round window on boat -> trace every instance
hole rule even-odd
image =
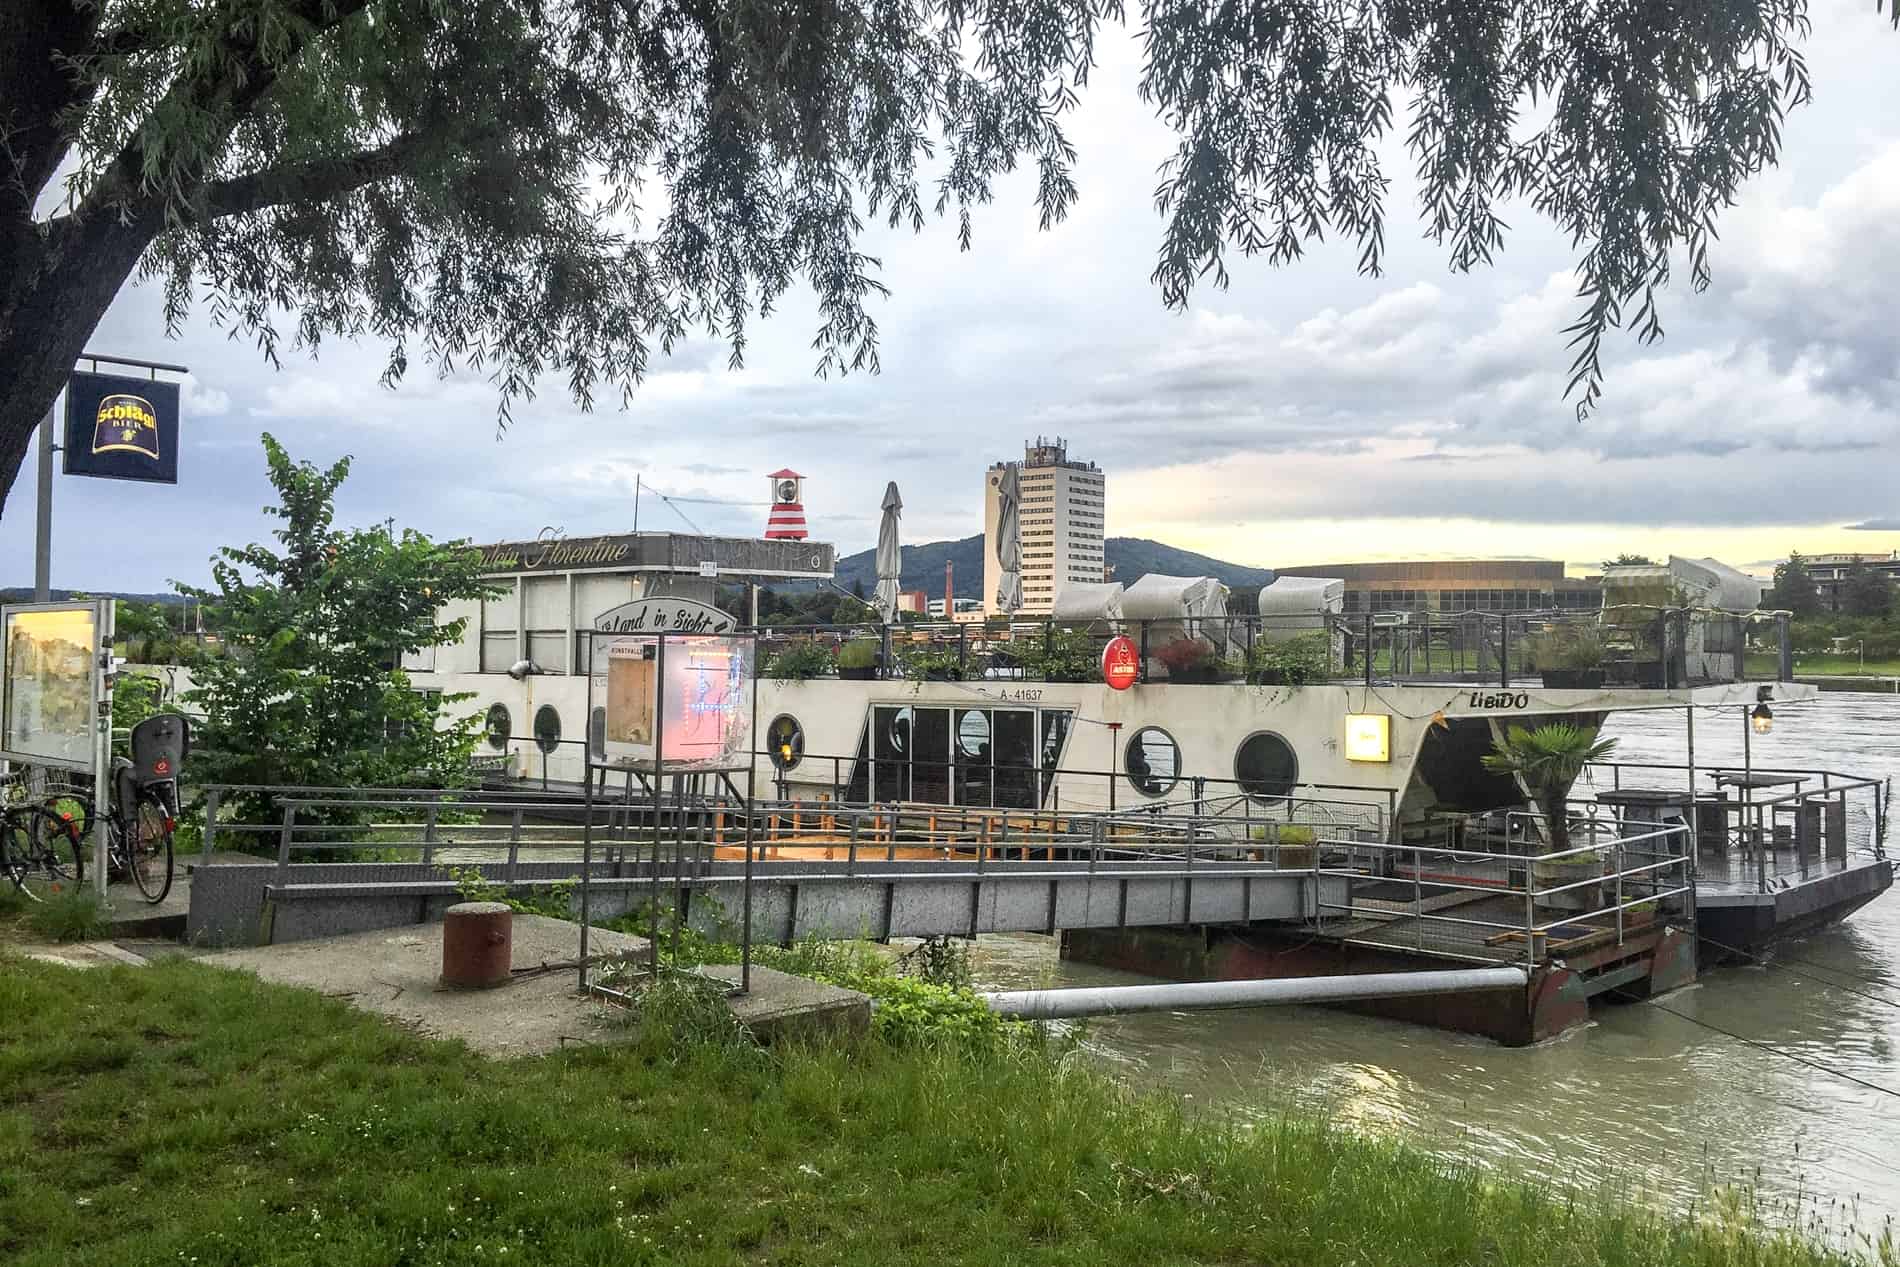
[[[957,725],[957,740],[960,755],[978,759],[988,759],[991,737],[991,725],[988,712],[979,710],[970,710],[960,713]]]
[[[801,723],[794,717],[788,714],[781,714],[772,721],[767,730],[768,754],[774,768],[782,772],[791,770],[799,764],[804,754],[805,738]]]
[[[488,745],[495,750],[505,750],[512,728],[512,718],[506,705],[498,702],[490,706],[487,711],[484,723],[484,732]]]
[[[553,706],[544,704],[536,712],[533,729],[536,746],[543,754],[552,754],[560,742],[562,726],[558,710]]]
[[[1299,767],[1297,757],[1290,745],[1280,735],[1270,732],[1259,732],[1247,738],[1237,750],[1235,760],[1235,778],[1241,790],[1249,796],[1258,799],[1283,799],[1291,795],[1298,782]]]
[[[1125,767],[1128,780],[1141,793],[1151,796],[1164,795],[1174,787],[1179,778],[1180,754],[1176,741],[1165,730],[1150,726],[1137,731],[1128,742],[1125,754]]]
[[[891,721],[889,731],[889,745],[894,755],[904,757],[909,755],[914,713],[912,707],[906,706],[897,710]]]

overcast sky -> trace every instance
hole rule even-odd
[[[1413,186],[1395,149],[1387,276],[1358,278],[1350,248],[1322,248],[1289,270],[1236,260],[1230,291],[1200,290],[1190,312],[1168,313],[1148,281],[1161,231],[1150,197],[1170,137],[1136,101],[1133,40],[1112,37],[1074,125],[1081,202],[1059,229],[1037,232],[1030,179],[1010,180],[977,216],[975,249],[959,254],[952,225],[866,237],[894,294],[875,308],[883,332],[881,376],[812,377],[813,306],[801,295],[754,329],[745,370],[727,372],[723,346],[695,342],[651,376],[631,409],[580,413],[555,380],[494,439],[494,393],[481,378],[440,379],[419,364],[396,392],[376,385],[383,350],[337,344],[274,373],[253,348],[198,318],[178,341],[165,340],[155,291],[128,289],[96,335],[93,349],[189,364],[180,483],[174,489],[63,477],[56,487],[55,586],[152,590],[206,578],[212,550],[267,534],[261,430],[316,462],[355,455],[341,516],[486,541],[631,530],[635,481],[696,501],[679,506],[704,531],[754,536],[764,529],[767,472],[789,465],[808,475],[806,503],[814,534],[847,552],[871,546],[884,481],[900,482],[909,542],[980,532],[983,469],[1037,434],[1059,435],[1108,472],[1108,527],[1264,567],[1376,558],[1535,555],[1587,566],[1617,550],[1706,555],[1758,568],[1792,549],[1890,551],[1900,543],[1900,119],[1891,112],[1900,38],[1867,0],[1816,0],[1809,58],[1817,94],[1788,124],[1783,167],[1754,183],[1722,224],[1710,293],[1667,295],[1667,339],[1649,350],[1616,336],[1601,410],[1581,426],[1561,395],[1568,363],[1561,328],[1576,315],[1566,244],[1523,209],[1496,268],[1461,278],[1418,233]],[[0,517],[0,584],[31,583],[32,458]],[[686,530],[682,517],[647,497],[639,526]]]

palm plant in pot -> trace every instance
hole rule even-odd
[[[1567,801],[1571,787],[1587,765],[1607,758],[1615,749],[1617,740],[1600,738],[1595,728],[1556,721],[1532,728],[1512,726],[1483,759],[1486,770],[1518,778],[1528,790],[1544,822],[1549,855],[1567,854],[1571,847]],[[1532,873],[1538,889],[1584,885],[1551,895],[1545,904],[1556,909],[1579,911],[1594,910],[1601,906],[1601,888],[1584,883],[1602,875],[1602,854],[1588,852],[1562,857],[1547,857],[1533,861]]]

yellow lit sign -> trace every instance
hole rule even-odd
[[[1390,761],[1390,716],[1385,714],[1348,714],[1345,725],[1345,757],[1351,761],[1384,763]]]

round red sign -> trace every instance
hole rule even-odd
[[[1102,675],[1105,683],[1115,690],[1126,690],[1138,681],[1140,665],[1138,648],[1132,640],[1125,636],[1117,636],[1109,641],[1104,648],[1102,659]]]

